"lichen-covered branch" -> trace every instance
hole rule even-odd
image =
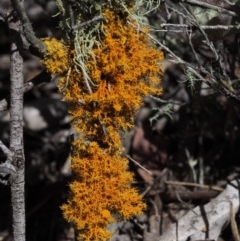
[[[44,55],[46,50],[45,46],[40,39],[36,37],[34,32],[33,31],[31,24],[27,15],[24,8],[22,0],[11,0],[13,8],[15,9],[18,14],[18,16],[20,19],[21,20],[23,29],[24,35],[27,39],[36,52],[36,54],[43,58]]]

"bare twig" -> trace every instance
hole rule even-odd
[[[222,80],[218,79],[210,72],[203,68],[199,69],[188,63],[172,52],[169,48],[153,37],[151,35],[135,25],[128,21],[128,24],[144,33],[145,34],[157,45],[162,49],[166,51],[172,58],[173,56],[173,60],[168,60],[170,61],[177,64],[182,64],[186,66],[190,72],[194,75],[200,80],[201,80],[214,89],[229,98],[232,98],[239,101],[240,99],[240,95],[236,94],[234,90],[229,89],[228,86],[223,84]],[[203,73],[207,77],[205,79],[199,72]]]
[[[226,30],[235,29],[240,29],[240,24],[235,24],[237,25],[201,25],[201,28],[205,30],[206,29],[210,29],[215,30],[222,29]],[[164,28],[168,27],[166,28],[189,28],[189,25],[185,24],[172,24],[164,23],[160,25],[160,27]],[[151,29],[151,31],[158,32],[158,31],[162,31],[162,29],[156,30],[158,29],[154,30],[156,29]]]
[[[217,11],[220,13],[225,14],[236,17],[240,15],[239,14],[240,12],[238,7],[233,7],[235,6],[225,3],[227,4],[219,4],[216,2],[222,2],[224,1],[208,0],[200,0],[202,1],[194,0],[179,0],[184,3],[185,2],[189,4],[189,5],[198,6],[209,9],[212,9]]]
[[[11,186],[16,177],[16,170],[14,166],[10,163],[9,162],[5,162],[1,164],[0,165],[0,183],[5,184],[3,185],[8,185],[9,183]]]
[[[44,70],[39,74],[36,76],[31,80],[25,83],[23,87],[23,91],[24,93],[29,91],[35,87],[36,86],[42,83],[46,82],[50,82],[51,80],[51,76],[48,72]],[[10,97],[8,95],[5,99],[1,100],[0,101],[0,111],[2,111],[6,110],[9,106]]]
[[[215,56],[215,59],[218,60],[219,60],[219,57],[215,48],[212,42],[209,40],[208,36],[205,32],[201,27],[201,26],[198,22],[195,16],[189,12],[187,8],[182,4],[180,2],[180,4],[185,11],[186,13],[187,18],[191,21],[193,25],[197,27],[204,37],[206,41],[206,43],[212,51]]]
[[[1,140],[0,143],[0,148],[6,156],[7,158],[6,162],[7,162],[11,163],[13,158],[13,154],[2,142]]]
[[[144,167],[132,158],[128,155],[124,154],[125,156],[137,165],[142,169],[147,172],[151,175],[152,175],[152,172],[151,172]]]
[[[147,187],[141,194],[142,198],[143,197],[152,189],[152,186],[150,185],[148,186]]]
[[[50,82],[52,77],[50,73],[49,73],[45,70],[43,71],[36,76],[31,80],[27,82],[24,84],[23,89],[24,93],[29,91],[38,85],[43,83],[47,83]]]
[[[230,220],[232,233],[235,241],[240,241],[240,238],[237,224],[235,218],[235,211],[232,203],[230,200]]]
[[[163,103],[177,105],[182,106],[186,104],[188,103],[175,102],[175,101],[168,100],[164,100],[158,97],[157,97],[150,95],[149,97],[160,103]]]
[[[14,166],[11,163],[13,159],[13,154],[0,140],[0,148],[3,152],[6,155],[7,159],[5,162],[0,164],[0,183],[5,184],[3,185],[11,184],[15,178],[16,174],[16,170]]]
[[[211,190],[217,191],[221,192],[225,190],[224,189],[216,186],[212,186],[206,185],[195,183],[184,182],[170,181],[163,181],[167,184],[176,185],[189,186],[198,187]]]
[[[192,50],[198,64],[199,69],[201,69],[201,63],[199,58],[192,43],[192,29],[190,29],[189,33],[187,30],[186,32],[188,37],[189,43],[190,46]]]
[[[86,26],[91,24],[96,21],[103,20],[104,20],[104,18],[101,14],[100,16],[97,16],[90,20],[85,22],[78,25],[73,26],[72,29],[74,30],[78,30]]]
[[[150,201],[152,204],[154,208],[156,218],[157,217],[159,217],[159,211],[157,206],[153,200],[151,198]]]
[[[178,201],[184,205],[185,206],[197,216],[199,215],[186,203],[182,200],[177,191],[176,189],[175,191],[176,196],[178,200]]]
[[[201,199],[215,198],[219,193],[220,192],[214,191],[193,191],[195,192],[178,191],[178,196],[183,200],[192,200]],[[168,193],[164,193],[160,194],[161,196],[164,200],[173,201],[178,201],[179,199],[176,194],[175,192],[170,192]]]

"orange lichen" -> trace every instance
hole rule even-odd
[[[129,187],[130,183],[133,182],[133,177],[131,173],[127,171],[127,160],[122,158],[119,153],[113,152],[109,150],[104,150],[95,142],[91,142],[87,147],[78,154],[74,153],[72,160],[72,168],[74,171],[77,179],[70,186],[73,196],[69,199],[68,204],[63,205],[62,208],[64,215],[69,221],[73,221],[76,225],[79,231],[79,238],[86,240],[105,240],[110,237],[111,232],[106,229],[107,224],[116,221],[116,216],[119,219],[127,219],[133,215],[139,215],[145,206],[142,202],[140,197],[135,189]]]
[[[104,209],[102,212],[102,216],[105,218],[109,218],[111,215],[109,210]]]
[[[43,39],[43,41],[46,46],[47,51],[43,60],[42,59],[42,63],[46,66],[48,71],[53,74],[57,74],[60,75],[64,73],[68,70],[70,66],[69,63],[69,59],[68,54],[69,48],[64,45],[63,41],[59,41],[53,38],[47,38]]]
[[[92,126],[93,122],[100,123],[105,126],[112,126],[117,130],[121,129],[125,130],[132,126],[134,114],[142,103],[142,98],[150,94],[160,94],[161,90],[159,83],[159,79],[162,73],[160,66],[160,62],[163,58],[163,53],[155,48],[144,33],[139,32],[127,23],[127,18],[122,19],[108,9],[104,14],[107,20],[103,27],[105,34],[101,48],[97,47],[93,49],[93,54],[95,55],[95,59],[87,63],[87,68],[91,79],[94,85],[90,85],[94,93],[90,94],[85,85],[82,74],[72,71],[69,77],[68,85],[63,91],[65,100],[71,103],[77,103],[69,108],[74,120],[74,124],[76,128],[82,130],[83,126],[89,131],[88,123]],[[58,86],[61,88],[66,85],[66,81],[62,80]],[[87,123],[86,119],[91,121]],[[79,101],[84,104],[79,104]]]
[[[74,142],[71,160],[71,166],[75,176],[75,181],[70,184],[71,194],[67,204],[62,206],[64,217],[74,223],[79,232],[79,239],[87,241],[97,240],[101,241],[110,238],[111,232],[106,228],[108,224],[116,221],[128,219],[134,215],[141,214],[145,206],[136,190],[130,186],[133,181],[133,176],[128,170],[128,161],[122,157],[122,150],[119,130],[127,130],[133,126],[133,118],[136,111],[142,104],[142,98],[150,94],[161,94],[159,80],[162,74],[160,63],[164,55],[152,45],[147,35],[136,30],[128,21],[127,15],[107,10],[103,13],[105,20],[103,27],[103,34],[101,45],[94,46],[83,71],[76,63],[77,56],[71,47],[64,47],[61,42],[52,46],[51,40],[45,40],[49,53],[43,61],[49,71],[60,76],[59,88],[64,98],[69,104],[69,110],[75,130],[82,136]]]

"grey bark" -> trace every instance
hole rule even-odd
[[[16,174],[13,179],[11,183],[11,196],[13,223],[13,241],[25,241],[25,208],[24,185],[25,184],[24,177],[24,168],[25,160],[23,146],[23,59],[21,55],[22,51],[22,43],[20,35],[20,21],[16,21],[13,16],[13,19],[9,23],[9,31],[11,46],[11,54],[10,61],[11,59],[10,73],[11,77],[10,96],[10,149],[13,155],[12,163],[16,170]]]

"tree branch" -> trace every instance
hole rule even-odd
[[[100,15],[101,16],[97,16],[90,20],[85,22],[78,25],[73,26],[72,29],[74,30],[78,30],[86,26],[91,24],[92,23],[96,21],[103,20],[104,20],[104,17]]]
[[[46,83],[51,81],[51,75],[45,70],[36,76],[31,80],[24,84],[23,89],[23,91],[24,93],[29,91],[35,87],[36,86],[42,83],[46,82]],[[10,96],[8,96],[1,100],[0,101],[0,111],[4,111],[4,110],[8,109],[9,106]]]
[[[238,17],[239,17],[240,13],[240,8],[235,5],[231,5],[225,2],[217,0],[200,0],[202,1],[194,0],[179,0],[180,2],[189,4],[190,5],[194,6],[198,6],[209,9],[213,9],[223,14],[227,14],[231,16]]]
[[[28,41],[34,49],[39,57],[43,57],[46,51],[46,48],[42,41],[38,38],[36,37],[34,32],[33,31],[31,24],[23,6],[23,1],[19,0],[11,0],[13,8],[15,9],[22,23],[24,35]]]
[[[10,74],[11,78],[10,83],[10,94],[11,92],[10,103],[10,149],[13,154],[13,158],[12,163],[16,170],[16,175],[11,185],[11,201],[12,205],[13,229],[13,241],[25,241],[25,195],[24,186],[25,182],[24,178],[25,170],[25,162],[23,142],[23,63],[22,52],[23,46],[21,37],[20,33],[21,25],[20,21],[12,14],[11,14],[8,19],[9,20],[8,24],[11,50],[10,59]]]
[[[7,159],[4,163],[0,164],[0,183],[7,185],[8,184],[12,184],[12,183],[15,178],[16,174],[16,170],[14,166],[11,163],[13,159],[13,154],[0,140],[0,148],[3,152],[6,155]]]

